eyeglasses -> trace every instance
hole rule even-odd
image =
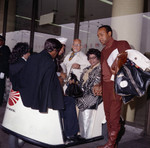
[[[80,45],[82,44],[73,44],[73,46],[78,47],[82,46]]]
[[[96,56],[92,57],[89,57],[88,60],[93,60],[97,58]]]

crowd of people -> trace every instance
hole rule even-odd
[[[2,104],[6,77],[9,77],[12,84],[12,89],[15,91],[19,91],[23,102],[24,106],[39,110],[41,112],[47,112],[48,108],[60,111],[60,115],[63,120],[65,140],[68,141],[80,140],[83,138],[89,138],[89,133],[91,126],[91,117],[93,113],[93,110],[97,110],[99,104],[104,103],[104,110],[107,122],[108,136],[108,142],[103,146],[99,146],[96,148],[112,148],[117,147],[117,137],[120,130],[120,114],[122,102],[121,97],[114,92],[114,77],[116,73],[116,61],[108,61],[109,58],[112,52],[117,49],[117,54],[121,53],[130,48],[128,42],[124,41],[117,41],[113,39],[111,26],[105,25],[98,28],[97,36],[100,42],[104,47],[100,53],[99,49],[89,48],[86,54],[81,51],[82,48],[81,39],[74,39],[71,50],[65,57],[65,43],[53,38],[48,39],[45,41],[44,48],[41,52],[30,55],[30,46],[26,43],[20,42],[15,45],[11,53],[9,48],[7,46],[3,45],[5,40],[1,35],[0,38],[0,105]],[[83,96],[78,98],[71,97],[65,94],[68,79],[71,73],[74,73],[77,77],[79,84],[83,91]]]

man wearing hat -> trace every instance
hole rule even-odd
[[[9,64],[8,62],[10,54],[11,53],[9,47],[5,45],[5,39],[4,37],[0,35],[0,106],[1,106],[3,102],[5,89],[5,85],[6,77],[8,77],[8,72],[9,74],[8,70],[9,68]]]

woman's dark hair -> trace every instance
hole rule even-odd
[[[25,54],[31,51],[30,50],[28,43],[18,42],[14,47],[11,54],[9,59],[9,63],[12,63],[10,64],[17,62],[19,58],[20,58]]]
[[[60,56],[59,53],[56,57],[56,59],[61,60],[64,58],[66,49],[66,45],[62,44],[62,48],[64,45],[64,51]]]
[[[113,33],[112,30],[112,28],[108,25],[103,25],[99,27],[98,30],[102,28],[105,28],[107,33],[110,32],[111,32],[111,37]]]
[[[49,38],[51,39],[47,39],[45,42],[44,49],[48,51],[46,52],[52,52],[50,51],[56,50],[58,53],[62,47],[62,46],[61,42],[54,38]]]
[[[98,59],[100,60],[101,54],[101,53],[98,49],[92,48],[90,48],[86,54],[88,59],[89,59],[89,55],[94,54],[97,58]]]

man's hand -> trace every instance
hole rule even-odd
[[[93,92],[95,96],[102,96],[102,86],[100,85],[95,85],[93,88]]]
[[[69,79],[69,84],[74,84],[75,83],[74,79],[70,80]]]
[[[67,76],[66,73],[61,72],[60,75],[63,79],[66,79]]]
[[[58,78],[61,85],[62,86],[64,86],[64,80],[60,75]]]
[[[127,59],[127,52],[123,52],[119,54],[118,54],[117,58],[116,58],[111,67],[111,70],[112,74],[115,74],[113,75],[117,74],[117,73],[122,66],[126,63]]]
[[[64,81],[66,77],[66,74],[62,72],[60,73],[58,72],[59,75],[58,76],[61,86],[65,85],[64,84]]]
[[[76,63],[74,63],[73,65],[72,63],[72,68],[75,69],[80,69],[80,65]]]

